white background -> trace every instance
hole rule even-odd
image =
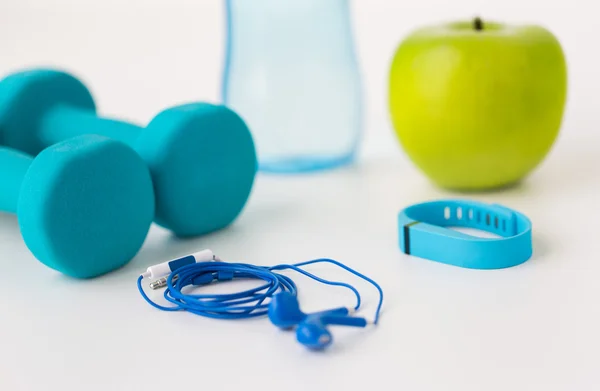
[[[598,6],[592,0],[453,0],[355,0],[352,4],[357,43],[367,96],[367,125],[359,163],[354,167],[309,177],[259,177],[248,207],[230,229],[193,240],[175,240],[166,232],[154,227],[140,255],[121,271],[90,281],[72,281],[42,266],[26,251],[14,216],[0,215],[0,390],[62,390],[223,389],[310,389],[503,390],[597,390],[600,382],[600,232],[600,156]],[[386,107],[387,69],[396,44],[413,28],[426,23],[479,16],[503,21],[540,23],[554,32],[563,44],[569,64],[569,98],[560,138],[548,158],[522,185],[500,192],[469,195],[475,199],[502,203],[526,213],[534,223],[534,256],[520,267],[496,271],[463,270],[402,255],[397,248],[395,218],[399,208],[428,199],[459,196],[436,189],[407,161],[392,135]],[[0,7],[0,72],[4,74],[27,66],[57,66],[75,73],[90,86],[101,112],[144,123],[164,107],[191,100],[218,101],[224,43],[223,5],[221,1],[147,0],[2,0]],[[277,331],[266,319],[234,322],[210,320],[183,313],[164,313],[150,307],[137,295],[135,279],[148,265],[204,248],[211,248],[227,260],[266,264],[322,257],[335,257],[379,280],[387,295],[380,325],[370,331],[334,329],[334,347],[324,355],[307,352],[296,343],[292,334]],[[298,278],[304,310],[313,310],[353,303],[351,296]],[[374,290],[357,282],[366,294],[365,315],[370,317],[377,300]],[[326,266],[311,270],[340,279],[339,272]]]

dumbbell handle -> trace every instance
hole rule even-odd
[[[44,115],[40,122],[38,136],[44,146],[49,146],[69,138],[78,136],[82,134],[95,134],[105,136],[122,142],[134,148],[135,143],[143,129],[136,125],[122,121],[100,117],[94,112],[63,105],[58,105]]]
[[[20,189],[26,174],[33,160],[30,156],[9,148],[0,147],[0,210],[5,212],[16,213]]]

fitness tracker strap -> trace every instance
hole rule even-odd
[[[407,254],[456,266],[478,269],[496,269],[514,266],[527,261],[532,254],[531,222],[525,215],[498,204],[488,204],[472,201],[451,199],[427,202],[413,205],[401,211],[398,216],[399,230],[399,244],[402,251]],[[473,228],[493,233],[500,236],[499,238],[486,238],[469,235],[447,227],[462,227]]]

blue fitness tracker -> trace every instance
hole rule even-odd
[[[410,206],[400,212],[398,217],[399,231],[399,244],[402,251],[407,254],[447,264],[474,269],[495,269],[511,267],[527,261],[532,254],[531,222],[525,215],[498,204],[488,204],[474,201],[449,199],[421,203]],[[499,238],[486,238],[469,235],[446,227],[464,227],[477,229],[493,233],[500,236]]]

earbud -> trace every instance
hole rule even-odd
[[[332,342],[333,338],[326,325],[337,325],[355,327],[366,327],[367,323],[366,319],[361,317],[353,317],[344,315],[326,314],[320,315],[309,315],[303,322],[299,324],[296,330],[296,337],[298,342],[310,349],[315,350],[322,350],[329,346]]]
[[[320,318],[317,317],[311,318],[300,324],[296,330],[296,338],[299,343],[313,350],[322,350],[328,346],[333,342],[333,337],[329,331],[322,322]]]
[[[268,308],[268,316],[271,322],[276,326],[282,329],[290,329],[304,321],[307,317],[312,315],[316,316],[329,315],[348,315],[348,308],[342,307],[312,314],[306,314],[301,311],[297,297],[290,292],[285,291],[274,295],[272,298]]]
[[[348,308],[343,307],[310,314],[307,314],[301,311],[297,297],[290,292],[286,291],[277,294],[273,296],[268,308],[268,314],[269,318],[274,325],[282,329],[290,329],[296,326],[296,337],[298,342],[310,349],[317,350],[321,350],[332,344],[333,338],[326,326],[331,325],[335,325],[355,327],[366,327],[367,323],[366,318],[348,316]]]

